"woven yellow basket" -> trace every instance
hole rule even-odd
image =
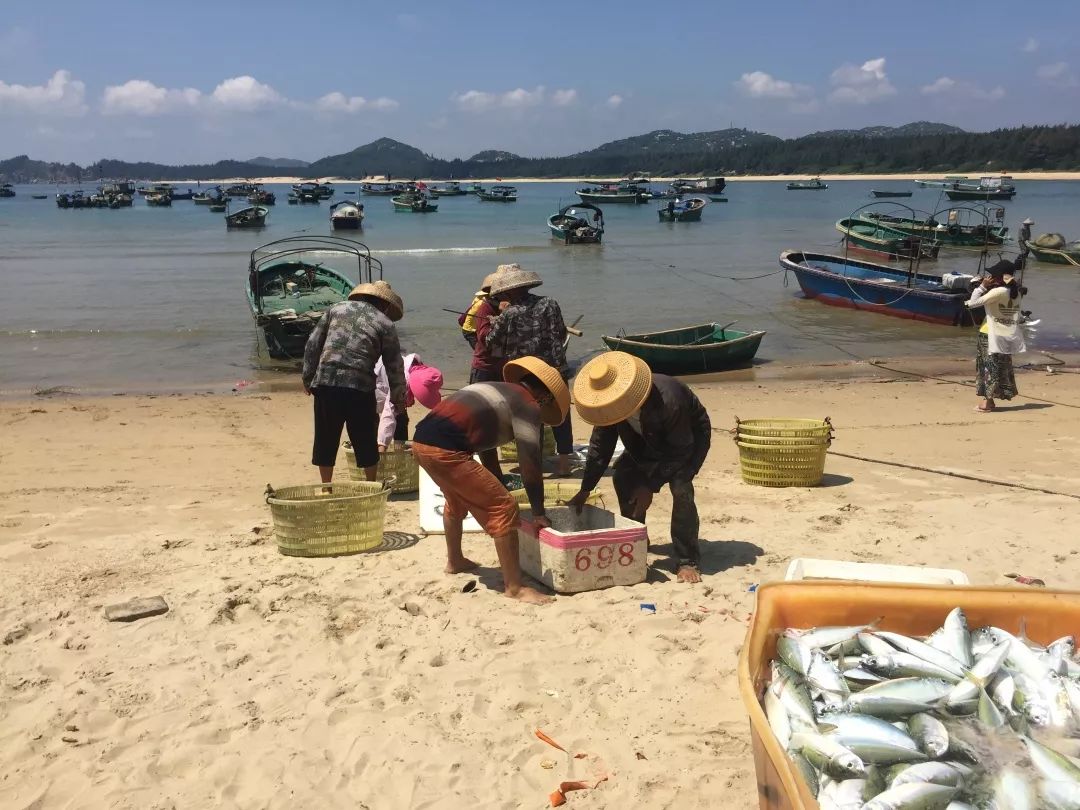
[[[807,439],[827,439],[831,437],[833,427],[829,417],[823,420],[813,419],[757,419],[741,420],[736,418],[736,433],[738,438],[757,440],[764,438]]]
[[[393,446],[387,448],[386,452],[380,455],[376,477],[380,481],[393,478],[392,494],[405,494],[419,491],[419,466],[408,445],[404,448]],[[365,480],[363,471],[356,465],[356,458],[349,442],[344,442],[343,446],[349,467],[350,479],[360,481]]]
[[[565,503],[578,493],[580,487],[577,481],[564,481],[547,479],[545,483],[545,507],[551,507]],[[526,490],[522,488],[509,491],[511,495],[519,505],[526,508],[530,506]],[[604,502],[603,495],[595,490],[589,494],[586,503],[603,506]]]
[[[370,550],[382,544],[386,501],[391,491],[389,482],[349,482],[288,487],[275,490],[268,488],[266,500],[270,507],[279,551],[288,556],[319,557],[349,554]]]
[[[554,436],[550,428],[543,427],[542,451],[544,458],[556,455],[556,444]],[[502,461],[518,461],[517,446],[515,442],[509,442],[499,447],[499,456]]]
[[[776,487],[802,486],[809,487],[818,486],[823,476],[827,452],[832,440],[832,425],[829,420],[791,419],[758,419],[754,420],[738,420],[734,432],[739,449],[741,473],[744,482],[754,485]]]

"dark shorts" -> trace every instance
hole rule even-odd
[[[357,465],[362,468],[376,465],[378,461],[376,400],[374,391],[365,392],[350,388],[334,387],[318,387],[313,389],[314,411],[314,439],[312,463],[318,466],[335,466],[342,428],[346,428],[356,457]]]

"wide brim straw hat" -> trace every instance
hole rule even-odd
[[[622,422],[639,410],[649,396],[652,386],[652,372],[643,360],[624,352],[610,351],[599,355],[583,366],[574,382],[574,399],[577,412],[584,421],[595,426],[609,426]]]
[[[570,392],[560,372],[537,357],[527,356],[506,362],[503,371],[503,378],[506,382],[517,383],[530,374],[536,377],[553,396],[553,400],[541,407],[541,418],[544,424],[551,426],[561,425],[565,420],[570,408]]]
[[[373,297],[386,302],[389,306],[387,314],[392,321],[399,321],[404,315],[404,305],[401,296],[396,293],[388,282],[380,280],[373,283],[363,283],[355,287],[348,296],[351,301],[364,296]]]
[[[1034,220],[1033,220],[1029,217],[1025,218],[1022,222],[1023,225],[1031,225],[1035,224]]]
[[[490,291],[491,295],[497,295],[517,289],[528,289],[540,286],[543,282],[540,276],[536,272],[524,270],[517,266],[511,265],[517,269],[498,271],[493,275]]]

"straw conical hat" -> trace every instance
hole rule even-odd
[[[480,289],[480,293],[487,294],[496,278],[499,274],[515,270],[520,271],[521,269],[520,265],[516,263],[506,264],[498,265],[497,270],[485,277]]]
[[[517,264],[507,266],[500,266],[500,270],[493,274],[490,291],[492,295],[498,295],[509,291],[523,288],[527,289],[539,286],[543,283],[539,275],[532,271],[523,270]],[[503,270],[502,267],[511,267],[516,269]]]
[[[558,370],[536,357],[528,356],[506,362],[503,371],[503,377],[506,382],[517,383],[527,375],[532,374],[544,385],[553,396],[553,400],[541,408],[541,418],[544,423],[551,426],[560,425],[565,419],[570,407],[570,394],[566,384]]]
[[[599,355],[588,362],[580,371],[574,383],[574,399],[578,414],[584,421],[595,426],[609,426],[625,420],[639,409],[648,397],[652,387],[652,372],[644,361],[625,352],[611,351]]]
[[[389,310],[386,314],[393,321],[399,321],[403,317],[404,307],[402,298],[392,288],[388,282],[380,280],[373,283],[362,283],[354,288],[348,297],[352,300],[365,296],[377,298],[389,304]]]

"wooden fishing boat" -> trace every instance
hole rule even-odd
[[[603,212],[598,206],[588,203],[580,203],[563,207],[555,214],[548,218],[548,225],[553,237],[561,239],[567,244],[601,243],[604,230]]]
[[[225,219],[227,229],[256,229],[264,227],[269,210],[267,207],[257,205],[244,208],[234,213],[226,215]]]
[[[362,228],[362,223],[364,216],[363,206],[350,201],[342,201],[332,205],[330,209],[330,218],[332,230],[340,230],[347,229],[356,230]]]
[[[12,198],[16,196],[15,190],[12,184],[6,183],[0,185],[0,198]]]
[[[980,211],[976,209],[953,209],[946,212],[937,212],[924,219],[920,219],[868,212],[862,215],[862,219],[879,222],[895,230],[921,238],[927,242],[936,242],[944,246],[972,247],[1003,244],[1007,239],[1008,227],[1002,224],[991,225],[991,219],[1003,223],[1003,208],[996,211]],[[946,215],[943,223],[938,217],[942,214]]]
[[[1003,175],[998,177],[981,177],[978,183],[962,182],[957,181],[950,187],[945,188],[946,194],[950,200],[1011,200],[1016,193],[1011,177]]]
[[[478,199],[482,201],[507,202],[516,202],[518,193],[516,187],[508,185],[493,185],[489,189],[477,192]]]
[[[636,184],[625,181],[621,181],[617,183],[604,183],[590,187],[583,187],[577,190],[576,194],[585,202],[612,204],[641,204],[652,200],[652,192],[645,188]]]
[[[209,204],[208,208],[211,213],[223,213],[227,211],[228,205],[227,201],[217,201]]]
[[[438,197],[466,196],[470,193],[467,189],[463,189],[458,181],[450,181],[443,184],[441,187],[437,186],[430,189],[431,193]]]
[[[299,236],[278,240],[251,251],[248,269],[247,294],[250,311],[256,325],[260,344],[273,359],[298,361],[302,359],[307,338],[326,310],[334,304],[346,299],[356,284],[344,273],[355,272],[362,283],[382,278],[382,265],[362,243],[336,236],[320,237]]]
[[[174,201],[183,201],[194,200],[195,192],[189,188],[183,192],[176,191],[175,188],[172,192],[172,197]]]
[[[942,277],[845,257],[789,250],[780,255],[780,266],[794,274],[805,296],[830,305],[856,309],[903,318],[950,326],[971,326],[980,323],[984,313],[981,307],[971,310],[964,306],[970,295],[970,286],[965,284],[947,285]]]
[[[256,186],[254,191],[247,197],[247,201],[253,205],[274,205],[276,202],[276,195],[272,192],[267,191],[260,186]]]
[[[726,179],[722,177],[686,179],[677,179],[671,183],[670,188],[678,194],[722,194],[726,186]]]
[[[865,220],[858,217],[839,220],[834,227],[844,235],[849,249],[871,254],[878,258],[894,261],[916,258],[927,261],[937,259],[940,245],[889,227],[877,220]]]
[[[486,190],[481,183],[474,183],[468,188],[468,193],[474,195],[478,195]]]
[[[602,336],[602,340],[610,349],[629,353],[643,359],[653,372],[673,375],[715,372],[750,365],[766,332],[762,331],[747,332],[730,329],[730,324],[723,326],[716,323],[707,323],[658,332],[629,335]]]
[[[871,194],[876,198],[908,198],[912,196],[913,192],[909,191],[876,190],[871,190]]]
[[[48,199],[48,195],[31,195],[31,198],[37,200],[44,200]]]
[[[225,187],[224,194],[229,197],[241,197],[246,198],[257,190],[257,186],[250,183],[238,183]]]
[[[154,207],[171,207],[172,203],[172,198],[170,194],[161,192],[152,192],[145,195],[145,199],[147,206]]]
[[[916,183],[921,188],[950,188],[955,184],[961,182],[969,182],[969,177],[961,175],[947,175],[941,180],[917,180]]]
[[[425,195],[421,193],[407,193],[391,198],[395,211],[400,212],[425,213],[436,212],[438,208],[438,204],[430,199]]]
[[[822,182],[820,178],[813,178],[808,180],[798,180],[787,183],[786,190],[824,190],[828,188],[827,184]]]
[[[360,190],[364,195],[375,196],[392,196],[400,194],[404,189],[401,183],[383,182],[366,182],[361,185]]]
[[[708,201],[700,197],[693,197],[683,200],[673,200],[657,209],[660,222],[679,222],[700,221],[702,212]]]
[[[224,202],[226,198],[219,185],[193,196],[192,200],[195,205],[207,205],[207,206]]]
[[[1029,241],[1025,245],[1038,262],[1080,267],[1080,241],[1070,243],[1063,248],[1057,249],[1040,247]]]

